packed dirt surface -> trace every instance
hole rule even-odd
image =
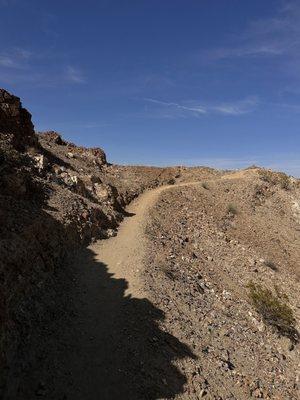
[[[136,297],[142,297],[146,294],[143,285],[140,279],[142,271],[144,267],[143,262],[145,257],[146,247],[145,231],[148,221],[150,209],[155,205],[161,193],[174,187],[170,185],[166,185],[153,190],[147,191],[131,204],[127,207],[127,211],[130,218],[125,219],[119,228],[117,236],[105,241],[100,241],[89,247],[92,252],[97,255],[97,259],[108,266],[108,272],[113,274],[116,279],[122,278],[128,280],[128,288],[126,293]],[[198,182],[194,183],[180,183],[174,186],[181,187],[200,184]]]
[[[161,192],[173,186],[164,186],[144,193],[127,208],[129,216],[120,226],[117,236],[105,241],[101,241],[89,247],[92,252],[96,255],[96,259],[107,265],[108,272],[113,274],[116,279],[126,279],[128,283],[128,288],[124,294],[140,298],[145,294],[143,286],[140,280],[140,274],[143,267],[143,260],[145,256],[145,241],[144,232],[147,221],[149,210],[156,202]]]

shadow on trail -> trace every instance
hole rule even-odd
[[[54,380],[54,393],[48,398],[80,400],[141,400],[145,399],[152,400],[163,398],[173,398],[178,394],[182,392],[186,379],[172,363],[177,359],[188,357],[195,358],[190,349],[173,336],[161,330],[158,322],[164,319],[164,313],[153,305],[149,300],[134,298],[124,293],[128,286],[126,279],[117,279],[107,272],[107,266],[96,260],[91,250],[85,249],[81,253],[75,266],[76,270],[77,284],[73,291],[74,301],[77,305],[76,315],[72,323],[67,326],[61,338],[66,344],[60,358],[61,363],[60,368],[62,376],[69,376],[68,381]]]

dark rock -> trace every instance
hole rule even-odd
[[[31,114],[27,110],[22,107],[22,103],[18,97],[12,95],[3,89],[0,89],[0,135],[6,135],[11,137],[11,142],[16,149],[23,152],[28,147],[36,147],[38,142],[34,130],[33,124],[31,120]]]

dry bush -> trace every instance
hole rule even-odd
[[[263,318],[265,322],[276,328],[281,335],[289,338],[295,342],[299,342],[300,336],[295,327],[295,320],[292,309],[283,301],[286,300],[286,296],[278,297],[278,288],[275,296],[270,289],[264,288],[262,285],[251,282],[248,286],[250,290],[250,297],[256,310]]]
[[[264,181],[273,185],[279,185],[282,189],[286,190],[290,190],[291,188],[291,184],[290,177],[284,173],[280,172],[275,172],[268,170],[262,170],[264,171],[260,171],[260,179]]]
[[[236,205],[232,203],[230,203],[227,208],[227,213],[233,215],[233,216],[238,214],[238,210]]]
[[[282,173],[280,173],[280,185],[282,189],[286,190],[290,190],[291,188],[291,184],[290,179],[286,174]]]
[[[265,265],[274,271],[278,271],[278,268],[274,262],[269,260],[266,260],[264,263]]]

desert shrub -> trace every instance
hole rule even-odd
[[[264,181],[273,185],[279,185],[282,189],[286,190],[290,190],[291,188],[291,184],[290,177],[284,173],[280,172],[275,172],[268,170],[264,170],[260,171],[260,179]]]
[[[177,182],[176,181],[174,178],[170,178],[167,182],[167,184],[172,185],[173,185]]]
[[[281,173],[279,178],[280,182],[280,185],[282,189],[286,190],[290,190],[291,188],[290,178],[285,174],[283,173]]]
[[[274,271],[278,271],[278,268],[274,262],[269,260],[266,260],[264,263],[265,265]]]
[[[279,297],[277,292],[275,296],[270,289],[264,288],[262,285],[251,282],[248,286],[250,290],[250,297],[254,306],[256,310],[263,318],[265,322],[272,326],[276,328],[280,335],[285,336],[289,338],[294,342],[298,342],[300,337],[299,333],[295,327],[295,319],[293,314],[293,310],[283,301],[286,300],[286,296],[281,296],[282,298]]]
[[[275,184],[274,179],[274,173],[271,171],[267,170],[264,170],[260,171],[260,179],[264,181],[265,182],[266,182],[270,183]]]
[[[227,208],[227,210],[228,214],[235,215],[239,214],[238,213],[238,211],[236,205],[232,203],[230,203]]]
[[[205,189],[208,190],[209,190],[209,187],[207,183],[206,182],[202,182],[201,186]]]

